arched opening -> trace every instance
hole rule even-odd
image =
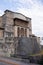
[[[25,36],[24,35],[24,30],[25,29],[21,28],[21,37]]]
[[[25,37],[27,37],[27,29],[25,29]]]
[[[18,26],[17,32],[19,38],[20,35],[20,28]]]

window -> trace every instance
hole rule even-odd
[[[6,36],[9,37],[13,36],[13,33],[11,32],[6,32]]]
[[[25,29],[21,28],[21,37],[25,36],[24,35],[24,30]]]

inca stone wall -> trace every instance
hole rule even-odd
[[[10,44],[9,43],[7,44],[5,43],[4,45],[2,44],[1,43],[2,47],[1,46],[2,51],[6,54],[5,55],[9,56],[7,55],[11,56],[9,55],[11,54],[24,55],[36,54],[36,53],[40,52],[40,47],[38,43],[36,38],[32,38],[28,37],[30,38],[24,37],[14,37],[14,42]]]
[[[40,46],[38,44],[36,39],[34,38],[20,37],[22,38],[16,38],[17,42],[16,40],[17,48],[16,46],[17,53],[14,54],[24,55],[28,55],[33,54],[40,52]]]

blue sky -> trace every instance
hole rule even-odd
[[[32,18],[32,29],[33,35],[34,33],[37,37],[38,36],[42,37],[43,35],[43,0],[0,0],[0,15],[2,15],[6,9],[7,9],[11,10],[15,12],[16,11],[21,13],[27,16],[28,17]]]

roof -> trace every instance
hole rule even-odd
[[[11,12],[14,16],[14,18],[23,19],[21,20],[29,21],[32,19],[28,17],[27,17],[24,15],[20,13],[11,11],[10,10],[6,10],[3,12],[7,13],[5,12]]]

